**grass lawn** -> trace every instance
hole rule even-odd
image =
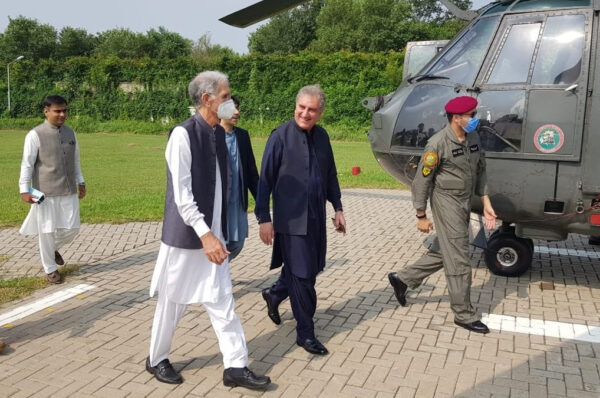
[[[87,197],[81,201],[81,211],[82,223],[118,223],[132,221],[162,220],[165,186],[165,168],[164,151],[167,138],[163,135],[110,134],[94,133],[78,135],[83,173],[87,184]],[[0,141],[3,147],[0,164],[0,227],[20,226],[30,207],[19,199],[18,183],[24,138],[27,132],[23,130],[0,130]],[[378,166],[367,142],[344,142],[332,142],[338,171],[341,188],[357,187],[398,189],[403,187]],[[257,161],[259,164],[267,139],[255,137],[252,141]],[[352,166],[360,166],[362,171],[358,176],[352,176],[351,171]]]

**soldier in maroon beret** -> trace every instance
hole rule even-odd
[[[445,273],[452,311],[455,315],[455,324],[476,333],[488,333],[489,329],[480,319],[470,300],[471,272],[469,261],[468,223],[470,216],[472,194],[481,196],[486,226],[489,230],[495,227],[496,216],[488,195],[484,155],[482,151],[477,131],[479,120],[476,116],[477,99],[469,96],[462,96],[450,100],[445,107],[449,124],[429,139],[412,185],[412,199],[416,214],[418,231],[428,233],[433,230],[433,223],[426,215],[427,201],[429,199],[436,227],[437,236],[426,240],[429,244],[427,253],[416,262],[388,275],[389,280],[394,289],[396,297],[402,306],[406,306],[406,292],[409,287],[413,289],[419,286],[426,277],[443,268]]]

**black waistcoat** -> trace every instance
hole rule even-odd
[[[218,161],[221,177],[222,199],[221,226],[224,238],[227,239],[227,224],[226,220],[227,208],[228,153],[225,141],[225,132],[218,123],[214,131],[198,113],[180,124],[188,133],[192,158],[191,164],[192,192],[199,211],[205,215],[204,220],[210,228],[212,223],[216,181],[216,158]],[[171,174],[167,166],[167,182],[162,236],[161,240],[166,244],[174,247],[186,249],[198,249],[202,248],[201,242],[194,229],[184,223],[177,209],[174,199],[173,187]]]

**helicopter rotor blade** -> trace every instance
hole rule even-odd
[[[450,0],[439,0],[448,10],[452,14],[461,20],[470,21],[477,17],[477,13],[471,10],[464,10],[460,8]]]
[[[234,27],[244,28],[251,25],[273,16],[277,14],[307,1],[308,0],[264,0],[259,2],[221,18],[219,20]]]

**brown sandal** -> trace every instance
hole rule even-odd
[[[54,272],[47,274],[47,281],[53,284],[58,284],[62,283],[62,279],[60,273],[59,275],[58,271],[54,271]]]

